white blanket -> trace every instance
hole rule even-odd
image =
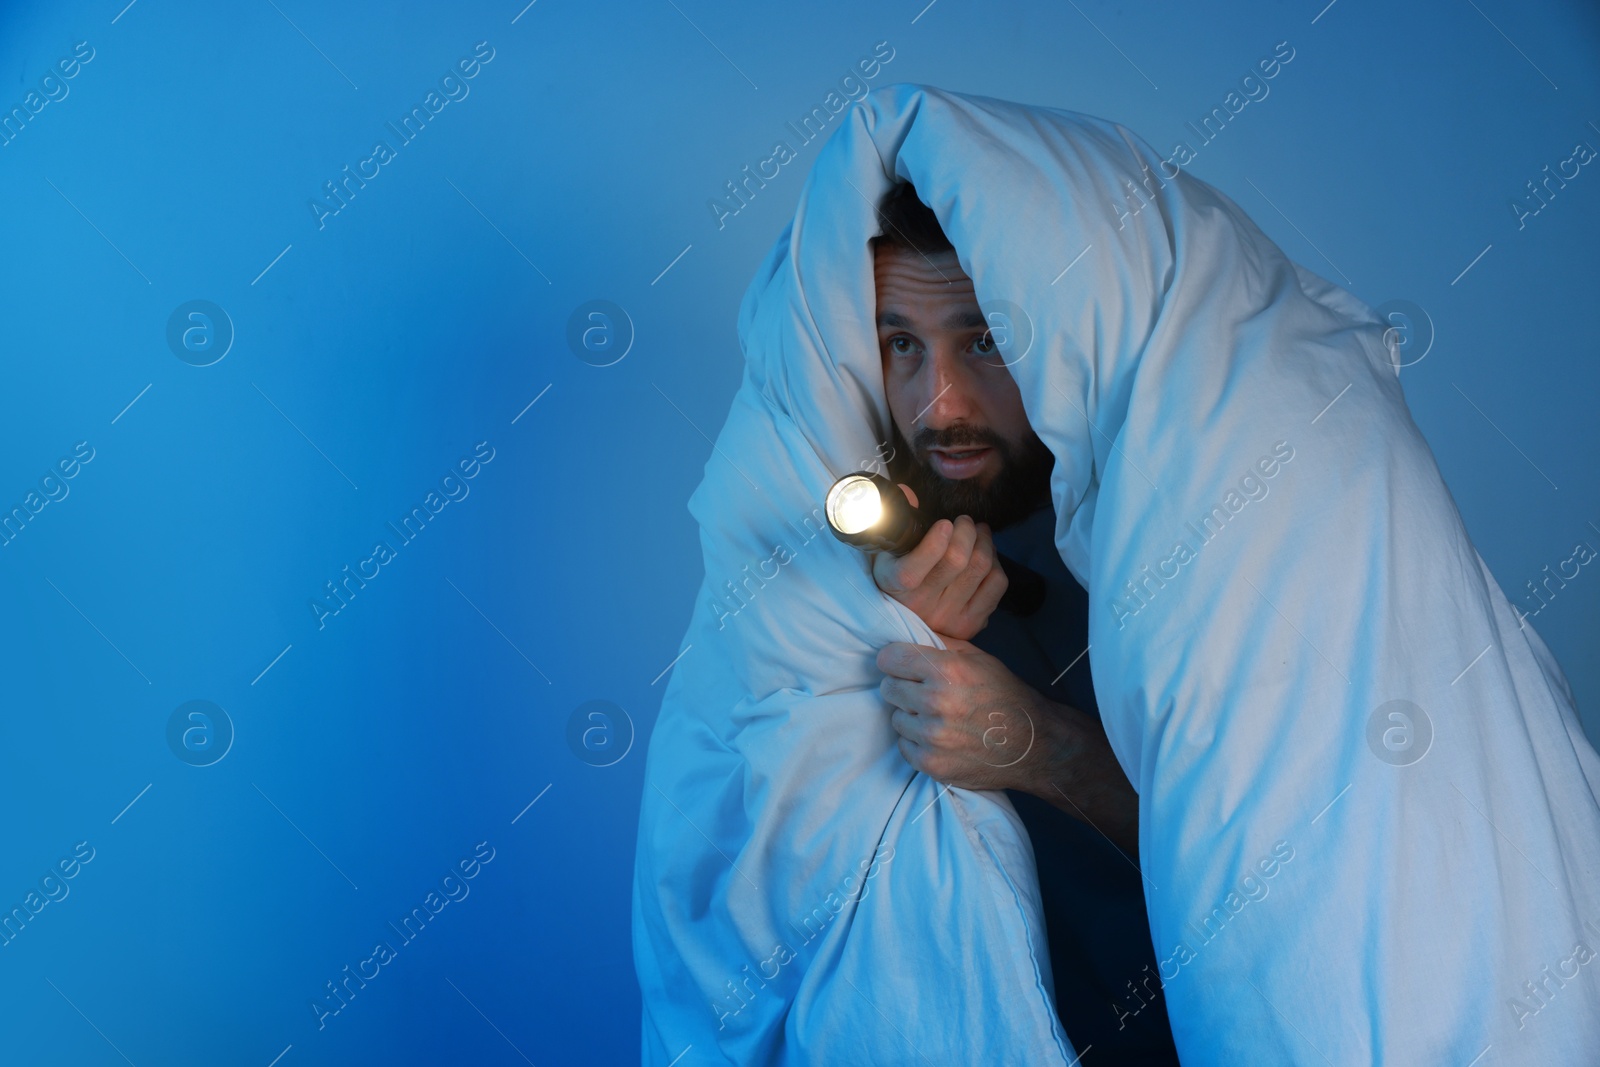
[[[1055,455],[1056,547],[1091,596],[1091,664],[1102,718],[1119,762],[1141,795],[1140,855],[1160,975],[1127,975],[1134,988],[1163,988],[1184,1064],[1600,1064],[1600,769],[1558,667],[1483,566],[1405,404],[1382,322],[1356,297],[1290,262],[1230,199],[1194,177],[1166,173],[1159,153],[1111,121],[904,84],[871,92],[821,150],[794,217],[748,288],[739,321],[747,373],[689,508],[701,527],[706,577],[650,743],[636,863],[633,942],[644,1003],[644,1062],[761,1064],[1070,1064],[1077,1053],[1056,1019],[1030,842],[1004,795],[948,789],[907,767],[895,747],[873,657],[889,641],[939,642],[920,620],[875,589],[865,556],[821,532],[818,506],[833,479],[879,458],[890,429],[873,322],[872,207],[897,176],[913,182],[950,237],[986,311],[1010,302],[1032,319],[1032,349],[1007,352],[1032,425]]]

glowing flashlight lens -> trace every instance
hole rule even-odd
[[[829,522],[842,534],[853,535],[862,533],[879,521],[884,510],[878,487],[867,477],[855,476],[842,479],[830,490],[826,503]]]

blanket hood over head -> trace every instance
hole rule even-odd
[[[1005,795],[944,788],[903,762],[878,691],[877,650],[891,641],[941,642],[918,618],[875,588],[865,555],[827,535],[819,505],[835,477],[882,463],[891,432],[874,322],[874,204],[896,179],[910,180],[938,217],[988,314],[1004,308],[1014,334],[1003,348],[1033,427],[1053,453],[1057,549],[1089,594],[1092,669],[1101,716],[1119,762],[1140,794],[1140,858],[1160,976],[1128,975],[1130,984],[1161,985],[1183,1063],[1600,1063],[1600,761],[1582,733],[1561,671],[1480,560],[1404,401],[1382,321],[1356,297],[1291,262],[1226,195],[1171,166],[1121,125],[1079,114],[901,84],[881,87],[851,109],[817,158],[793,218],[750,284],[738,320],[747,371],[689,509],[700,524],[706,577],[650,743],[634,882],[634,952],[644,1000],[644,1062],[771,1064],[1071,1064],[1079,1052],[1057,1022],[1031,845]]]

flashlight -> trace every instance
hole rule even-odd
[[[900,487],[883,476],[858,470],[837,480],[826,495],[824,509],[831,530],[840,541],[865,550],[887,551],[896,556],[904,555],[919,543],[930,525],[925,516],[911,504]],[[1028,567],[1002,554],[997,554],[997,561],[1007,576],[1008,587],[998,607],[1020,616],[1028,616],[1037,611],[1045,599],[1046,583],[1042,576]]]
[[[830,489],[825,500],[825,512],[832,531],[841,541],[864,549],[888,551],[897,556],[905,554],[920,541],[928,526],[919,511],[913,507],[898,486],[880,475],[859,471],[840,478]]]

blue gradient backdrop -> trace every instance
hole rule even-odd
[[[22,908],[0,945],[0,1062],[73,1064],[624,1063],[637,1060],[639,999],[629,949],[629,885],[645,743],[702,574],[687,508],[742,371],[734,319],[747,280],[787,219],[818,148],[786,130],[881,40],[895,53],[870,84],[911,81],[1110,116],[1166,150],[1284,39],[1296,56],[1190,168],[1234,197],[1295,259],[1369,301],[1412,300],[1432,319],[1433,349],[1401,377],[1480,551],[1514,601],[1583,541],[1600,548],[1595,297],[1600,169],[1590,163],[1520,228],[1511,201],[1582,142],[1600,149],[1600,29],[1592,6],[1493,0],[1165,5],[933,3],[784,5],[707,0],[359,5],[280,0],[110,3],[7,4],[0,18],[0,105],[12,116],[0,154],[3,333],[0,342],[0,508],[24,508],[2,548],[0,907]],[[1600,726],[1600,569],[1583,566],[1533,622],[1567,670],[1592,736]],[[625,359],[603,368],[579,359],[566,339],[574,309],[596,298],[622,307],[636,333]],[[235,336],[222,360],[195,367],[167,343],[168,318],[192,299],[220,306]],[[707,202],[783,138],[800,155],[721,228]],[[481,42],[492,54],[408,145],[388,130]],[[396,151],[335,215],[309,206],[382,138]],[[397,551],[334,615],[310,606],[382,539]],[[220,761],[192,765],[228,732],[217,714],[174,747],[168,720],[191,699],[218,705],[235,735]],[[569,719],[591,699],[620,706],[588,742],[569,743]],[[441,509],[407,545],[388,528],[433,492]],[[377,973],[351,997],[313,1008],[347,966]],[[433,892],[438,912],[408,944],[391,927]],[[479,444],[494,457],[469,480],[440,484]],[[388,963],[364,964],[380,939],[397,947]],[[471,880],[440,881],[479,850]]]

